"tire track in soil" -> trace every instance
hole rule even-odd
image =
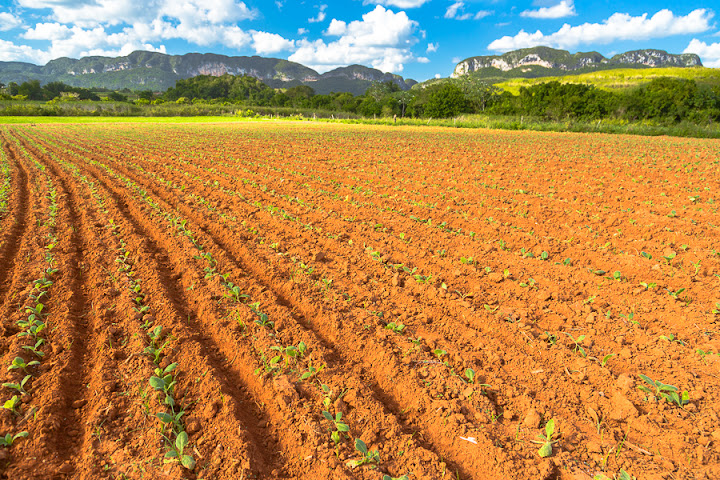
[[[201,232],[217,245],[234,265],[243,271],[252,275],[253,281],[275,295],[277,303],[287,309],[294,321],[313,334],[330,354],[325,357],[331,361],[346,365],[354,364],[350,356],[340,352],[331,335],[327,334],[328,326],[323,324],[324,312],[311,305],[291,300],[294,296],[283,287],[274,284],[266,269],[259,267],[255,262],[247,260],[253,255],[243,247],[234,248],[221,239],[222,234],[210,232],[210,227],[190,208],[179,200],[175,205],[170,198],[175,192],[161,192],[157,184],[124,166],[114,165],[117,169],[177,211],[193,222]],[[378,362],[372,362],[368,366],[367,353],[362,342],[358,342],[353,353],[352,358],[366,358],[365,362],[360,363],[365,371],[373,377],[371,382],[364,381],[375,397],[397,420],[404,432],[416,432],[418,427],[427,422],[420,417],[410,420],[407,413],[403,414],[402,404],[412,404],[416,397],[413,393],[401,392],[393,381],[381,382],[382,375],[374,367]],[[472,469],[453,459],[460,455],[459,449],[453,442],[431,433],[428,437],[417,440],[421,445],[444,459],[450,470],[457,471],[461,476],[469,478],[487,478],[498,475],[492,462],[477,458],[473,460],[484,462],[484,466],[474,462]],[[482,467],[484,472],[479,473],[470,471]],[[433,431],[431,427],[424,431]],[[488,438],[487,445],[492,445]]]
[[[234,413],[251,438],[251,446],[254,450],[249,459],[253,472],[269,472],[280,467],[281,459],[269,453],[279,451],[278,440],[259,427],[257,423],[267,422],[267,418],[264,412],[257,410],[256,403],[250,394],[245,392],[242,379],[234,370],[223,367],[225,361],[220,355],[221,348],[214,339],[202,333],[203,329],[197,322],[197,313],[190,307],[183,290],[177,283],[178,276],[171,265],[172,259],[167,250],[159,245],[159,238],[146,228],[131,210],[128,203],[118,191],[102,178],[95,169],[88,166],[81,166],[95,178],[109,194],[110,198],[124,218],[130,224],[135,235],[145,239],[145,248],[155,260],[156,272],[161,286],[175,313],[176,318],[186,320],[190,331],[187,335],[188,340],[197,344],[201,354],[215,371],[222,385],[232,398],[239,400],[238,405]],[[239,406],[250,407],[246,409]]]
[[[22,244],[27,227],[30,209],[29,178],[24,166],[10,147],[3,134],[0,134],[0,138],[3,143],[3,147],[8,156],[12,159],[18,172],[15,183],[18,194],[12,206],[12,214],[14,222],[2,245],[3,250],[0,256],[0,307],[6,304],[8,300],[6,297],[14,281],[13,274],[17,264],[16,258]]]

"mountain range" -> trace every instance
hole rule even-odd
[[[250,75],[275,88],[287,88],[300,85],[309,85],[318,95],[333,92],[349,92],[355,95],[362,94],[375,81],[393,81],[403,90],[408,90],[418,82],[400,76],[359,65],[337,68],[322,74],[301,64],[282,59],[253,56],[228,56],[209,53],[192,53],[181,55],[169,55],[155,52],[137,51],[126,56],[116,57],[91,56],[78,59],[58,58],[42,66],[21,62],[0,62],[0,82],[5,83],[38,79],[42,84],[57,81],[76,87],[164,91],[174,86],[176,81],[200,75]],[[513,51],[500,55],[470,57],[458,63],[451,76],[455,78],[469,74],[497,82],[513,78],[532,78],[563,75],[621,68],[684,67],[702,67],[701,59],[695,54],[670,54],[661,50],[650,49],[631,51],[608,58],[597,52],[575,53],[543,46]]]
[[[43,84],[59,80],[68,85],[87,88],[102,87],[117,90],[125,89],[163,91],[175,86],[176,81],[200,75],[249,75],[257,78],[273,88],[287,88],[300,85],[309,85],[319,94],[334,92],[349,92],[359,96],[375,81],[393,81],[402,89],[408,91],[417,81],[404,79],[400,76],[359,65],[338,68],[321,74],[301,64],[282,59],[253,56],[228,56],[209,53],[192,53],[181,55],[169,55],[155,52],[137,51],[126,56],[118,57],[91,56],[79,59],[61,58],[53,60],[42,66],[21,62],[0,62],[0,82],[7,84],[12,81],[19,83],[36,78]]]
[[[471,57],[458,63],[451,76],[455,78],[472,73],[477,76],[493,78],[532,78],[584,73],[601,70],[624,68],[681,67],[703,67],[702,62],[697,54],[670,54],[664,50],[648,49],[631,51],[616,55],[608,59],[598,52],[580,52],[572,54],[567,51],[543,47],[536,47],[512,51],[501,55]]]

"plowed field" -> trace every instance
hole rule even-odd
[[[257,123],[204,125],[0,126],[0,293],[2,374],[0,432],[11,446],[0,447],[1,478],[370,479],[394,478],[425,479],[720,479],[720,215],[720,142],[684,139],[303,124]]]

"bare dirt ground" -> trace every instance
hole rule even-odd
[[[9,445],[0,448],[0,476],[15,479],[177,478],[196,479],[354,478],[463,479],[708,479],[720,477],[720,293],[719,141],[591,135],[332,125],[255,123],[216,125],[57,125],[0,127],[2,173],[9,183],[6,211],[0,210],[0,348],[2,372],[0,431]]]

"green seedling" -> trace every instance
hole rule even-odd
[[[546,338],[545,339],[548,343],[549,346],[554,346],[558,343],[557,342],[558,339],[556,334],[553,334],[549,332],[545,331],[544,334]]]
[[[673,291],[667,290],[670,296],[677,300],[681,299],[678,297],[686,290],[685,288],[681,288],[676,291]]]
[[[302,381],[309,379],[321,372],[324,369],[325,365],[322,365],[318,368],[312,365],[312,361],[311,363],[310,361],[306,371],[301,374],[300,379]]]
[[[720,303],[716,303],[715,306],[715,307],[712,311],[712,313],[716,315],[720,314]]]
[[[676,257],[676,253],[671,253],[670,255],[666,256],[662,256],[663,259],[665,259],[666,264],[670,265],[672,260]]]
[[[2,386],[16,390],[23,395],[27,394],[27,392],[24,387],[29,380],[33,376],[31,375],[26,375],[21,381],[20,383],[3,383]]]
[[[540,256],[541,260],[548,260],[549,256],[548,252],[544,251],[542,251]]]
[[[552,446],[559,441],[557,440],[552,440],[555,432],[555,423],[554,419],[550,419],[545,426],[545,435],[539,435],[540,441],[530,440],[534,443],[540,444],[541,446],[538,451],[538,455],[543,458],[550,457],[552,454]]]
[[[337,412],[334,418],[328,411],[322,411],[322,415],[329,421],[331,422],[334,428],[332,430],[331,437],[335,444],[339,444],[341,437],[341,432],[344,434],[349,431],[349,426],[341,421],[342,417],[342,412]]]
[[[468,380],[468,381],[470,384],[474,384],[475,382],[475,371],[471,368],[467,368],[465,371],[465,375]]]
[[[474,257],[470,256],[471,257],[462,257],[461,256],[460,261],[462,264],[471,265],[475,263]]]
[[[584,349],[580,344],[586,337],[585,335],[580,335],[576,340],[570,333],[564,332],[573,342],[574,344],[573,352],[575,353],[579,352],[580,353],[582,357],[586,357],[587,355]]]
[[[384,475],[382,480],[409,480],[409,479],[408,475],[403,475],[399,477],[392,477],[388,475]]]
[[[181,420],[182,416],[186,413],[183,411],[181,411],[176,414],[172,414],[164,412],[160,412],[156,413],[156,417],[164,424],[162,425],[168,425],[172,431],[179,432],[183,432],[183,426]]]
[[[661,335],[659,338],[666,341],[671,343],[674,342],[681,344],[681,345],[685,345],[685,342],[676,337],[673,333],[667,335]]]
[[[18,321],[17,324],[22,328],[26,328],[26,330],[18,333],[18,337],[30,336],[36,339],[39,337],[40,333],[46,329],[47,325],[39,319],[35,319],[31,321]]]
[[[615,281],[621,281],[622,279],[622,275],[620,271],[615,271],[612,276]]]
[[[44,344],[44,339],[40,338],[38,338],[34,346],[23,346],[22,348],[29,351],[33,353],[38,357],[42,357],[44,356],[44,352],[40,351],[38,348]]]
[[[184,451],[189,442],[187,433],[183,431],[177,435],[174,443],[172,443],[169,451],[165,455],[164,463],[169,463],[179,461],[183,467],[189,470],[193,470],[196,463],[194,459],[191,455],[184,454]]]
[[[0,436],[0,446],[11,447],[17,439],[22,438],[26,438],[29,434],[26,430],[13,436],[12,434],[7,434],[4,436]]]
[[[649,260],[652,260],[652,255],[646,252],[642,251],[641,254],[641,256]]]
[[[637,388],[657,399],[663,398],[670,403],[674,403],[681,407],[690,402],[689,401],[689,393],[685,391],[678,395],[678,388],[672,385],[666,384],[660,381],[656,381],[642,374],[638,374],[640,378],[653,388],[651,389],[644,385],[639,385]]]
[[[570,258],[566,258],[563,262],[564,265],[567,266],[571,266],[572,264],[572,259]]]
[[[694,275],[697,276],[700,270],[701,266],[701,260],[696,261],[698,262],[690,262],[693,266],[695,270]]]
[[[173,376],[172,371],[177,367],[177,363],[172,363],[162,370],[159,368],[155,368],[155,375],[150,378],[149,383],[156,390],[165,393],[165,404],[171,407],[175,407],[175,402],[172,396],[173,389],[176,383],[175,377]]]
[[[441,357],[447,354],[447,351],[446,351],[442,349],[435,349],[434,351],[433,349],[433,354],[439,359],[441,359]]]
[[[14,395],[12,398],[4,402],[3,408],[8,410],[12,412],[17,415],[21,413],[16,409],[20,406],[21,402],[18,396]]]
[[[27,368],[33,366],[40,365],[40,362],[36,361],[33,361],[26,363],[24,359],[20,357],[15,357],[12,362],[12,363],[8,368],[8,370],[21,369],[27,374]]]
[[[255,323],[261,326],[269,328],[274,328],[274,322],[269,320],[269,318],[267,314],[260,311],[259,308],[259,302],[254,302],[256,303],[249,304],[251,311],[256,314],[259,318],[255,320]]]
[[[651,283],[641,282],[640,284],[646,291],[651,290],[657,287],[657,284],[655,283]]]
[[[363,455],[360,460],[352,460],[346,463],[349,468],[354,468],[364,464],[373,463],[379,463],[380,459],[378,450],[369,451],[365,443],[360,439],[356,437],[355,444],[355,449]]]
[[[391,322],[384,327],[387,329],[389,329],[396,333],[402,333],[405,328],[405,325],[401,323]]]
[[[612,357],[616,355],[616,354],[612,353],[614,354],[609,354],[603,357],[601,364],[602,367],[606,367],[607,363]]]

